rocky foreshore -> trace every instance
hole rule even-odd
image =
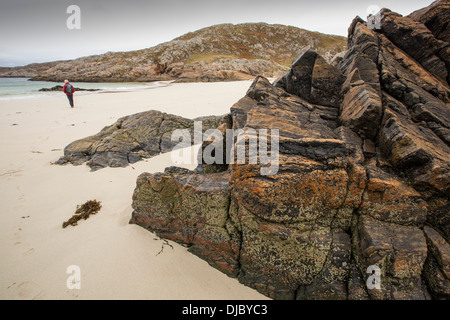
[[[50,88],[44,88],[38,90],[41,92],[46,92],[61,91],[63,90],[63,86],[58,85]],[[87,91],[91,92],[100,91],[100,89],[89,89],[79,88],[75,88],[75,91]]]
[[[245,96],[231,108],[231,117],[222,122],[219,129],[279,129],[279,172],[265,177],[261,173],[261,164],[237,164],[203,167],[209,169],[192,171],[168,169],[165,173],[139,175],[133,198],[133,214],[131,222],[155,232],[161,237],[179,242],[214,267],[272,298],[279,299],[450,299],[450,203],[450,91],[449,87],[450,45],[442,33],[450,18],[448,11],[439,10],[449,2],[441,1],[406,18],[385,8],[381,12],[381,30],[371,30],[359,16],[350,24],[347,54],[329,63],[313,49],[307,47],[299,53],[288,73],[273,85],[263,77],[257,77]],[[370,287],[365,283],[375,267],[380,270],[380,287]]]

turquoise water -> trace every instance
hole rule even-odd
[[[0,101],[47,98],[60,96],[62,92],[39,92],[39,89],[46,88],[51,88],[57,85],[63,85],[63,83],[40,81],[31,81],[27,78],[0,78]],[[145,89],[159,87],[168,85],[168,82],[160,82],[138,83],[131,82],[127,83],[101,83],[71,82],[72,85],[77,88],[90,89],[99,89],[104,92],[107,91],[127,91]],[[90,92],[78,91],[77,95],[94,94],[99,92]]]

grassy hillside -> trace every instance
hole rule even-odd
[[[27,67],[0,70],[0,76],[15,76],[19,74],[23,76],[26,71],[35,80],[61,81],[66,78],[76,81],[150,81],[167,80],[190,81],[216,81],[232,79],[248,79],[260,74],[270,77],[279,75],[287,70],[296,54],[305,46],[311,46],[326,58],[331,58],[334,54],[346,50],[346,38],[303,30],[292,26],[274,25],[263,23],[248,23],[235,25],[229,24],[216,25],[186,34],[169,42],[163,43],[154,47],[137,51],[108,53],[100,55],[86,57],[70,61],[55,62],[44,67],[38,64],[33,68]]]

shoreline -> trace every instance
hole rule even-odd
[[[120,117],[153,109],[190,118],[207,115],[227,113],[232,105],[244,96],[252,81],[216,83],[183,83],[147,90],[98,94],[75,95],[75,108],[71,110],[65,96],[46,99],[5,101],[0,101],[0,127],[2,131],[0,145],[4,153],[0,165],[1,219],[0,231],[2,260],[0,264],[0,298],[5,299],[216,299],[268,299],[262,295],[218,271],[180,245],[170,242],[172,249],[152,233],[138,226],[128,224],[132,211],[131,205],[136,179],[142,172],[159,172],[172,165],[169,153],[139,162],[124,168],[106,168],[92,173],[87,166],[60,166],[52,165],[63,153],[64,147],[74,141],[99,132],[104,127],[112,124]],[[73,227],[62,228],[61,224],[73,215],[77,206],[94,199],[100,201],[103,206],[99,213]],[[68,277],[67,268],[73,265],[79,266],[81,273],[81,290],[69,290],[66,285]]]
[[[157,81],[153,82],[100,82],[96,83],[88,82],[71,82],[74,87],[87,86],[87,87],[76,91],[76,95],[83,95],[99,93],[132,92],[169,86],[175,82],[173,81]],[[63,94],[62,90],[51,90],[58,86],[63,86],[63,83],[59,82],[33,81],[27,78],[22,77],[16,79],[22,79],[24,83],[35,82],[34,86],[30,87],[24,87],[24,92],[8,92],[8,89],[17,85],[13,83],[6,84],[5,91],[1,92],[3,88],[3,82],[0,88],[0,101],[32,100],[39,99],[58,98]],[[1,79],[11,79],[9,78],[0,78]],[[19,88],[21,85],[19,82]]]

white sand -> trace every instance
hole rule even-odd
[[[229,108],[245,94],[251,82],[176,84],[166,87],[133,92],[75,95],[76,109],[70,109],[66,97],[31,100],[0,102],[0,257],[0,299],[264,299],[262,295],[219,272],[181,246],[171,242],[172,249],[154,235],[138,226],[128,224],[132,211],[131,204],[136,178],[141,172],[157,172],[172,164],[169,153],[120,169],[107,168],[93,173],[85,166],[56,166],[50,164],[62,156],[64,147],[73,141],[96,133],[122,116],[153,109],[192,118],[212,114],[220,115],[229,112]],[[98,214],[74,227],[63,229],[61,225],[73,215],[77,205],[93,199],[101,200],[103,207]],[[70,265],[78,265],[81,271],[81,289],[69,290],[65,284],[69,276],[66,271]]]

